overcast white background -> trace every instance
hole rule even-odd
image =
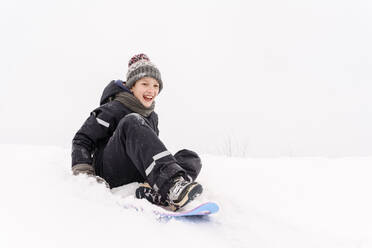
[[[160,68],[165,87],[157,99],[156,110],[159,114],[160,137],[172,151],[185,147],[206,153],[254,156],[348,156],[372,155],[372,46],[372,1],[291,0],[285,1],[268,0],[258,1],[79,1],[27,1],[0,1],[0,143],[70,146],[72,138],[92,110],[97,107],[102,90],[111,79],[124,79],[128,61],[133,54],[144,52]]]

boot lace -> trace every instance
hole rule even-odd
[[[177,199],[184,188],[186,186],[190,183],[186,181],[182,178],[184,177],[179,177],[174,180],[174,184],[171,188],[169,192],[169,199],[172,201]]]

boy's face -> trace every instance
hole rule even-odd
[[[159,92],[159,83],[154,78],[148,77],[144,77],[137,81],[131,89],[131,91],[138,100],[146,107],[150,107],[154,101]]]

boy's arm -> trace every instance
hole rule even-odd
[[[96,148],[99,141],[108,137],[112,134],[113,127],[115,123],[112,113],[107,108],[103,107],[103,106],[95,110],[94,110],[74,137],[72,143],[72,169],[74,174],[84,173],[87,174],[94,174],[93,161],[92,156]]]
[[[154,130],[158,137],[159,135],[158,120],[158,116],[154,111],[153,115],[154,114],[153,122]]]

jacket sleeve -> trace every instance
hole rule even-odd
[[[72,166],[79,164],[87,164],[92,165],[92,156],[98,144],[101,140],[109,138],[112,134],[115,126],[116,126],[116,121],[114,118],[114,114],[104,105],[92,112],[88,118],[79,130],[75,135],[72,142]]]
[[[158,120],[158,116],[154,111],[153,113],[154,117],[152,119],[152,125],[154,126],[154,130],[157,136],[159,136]]]

